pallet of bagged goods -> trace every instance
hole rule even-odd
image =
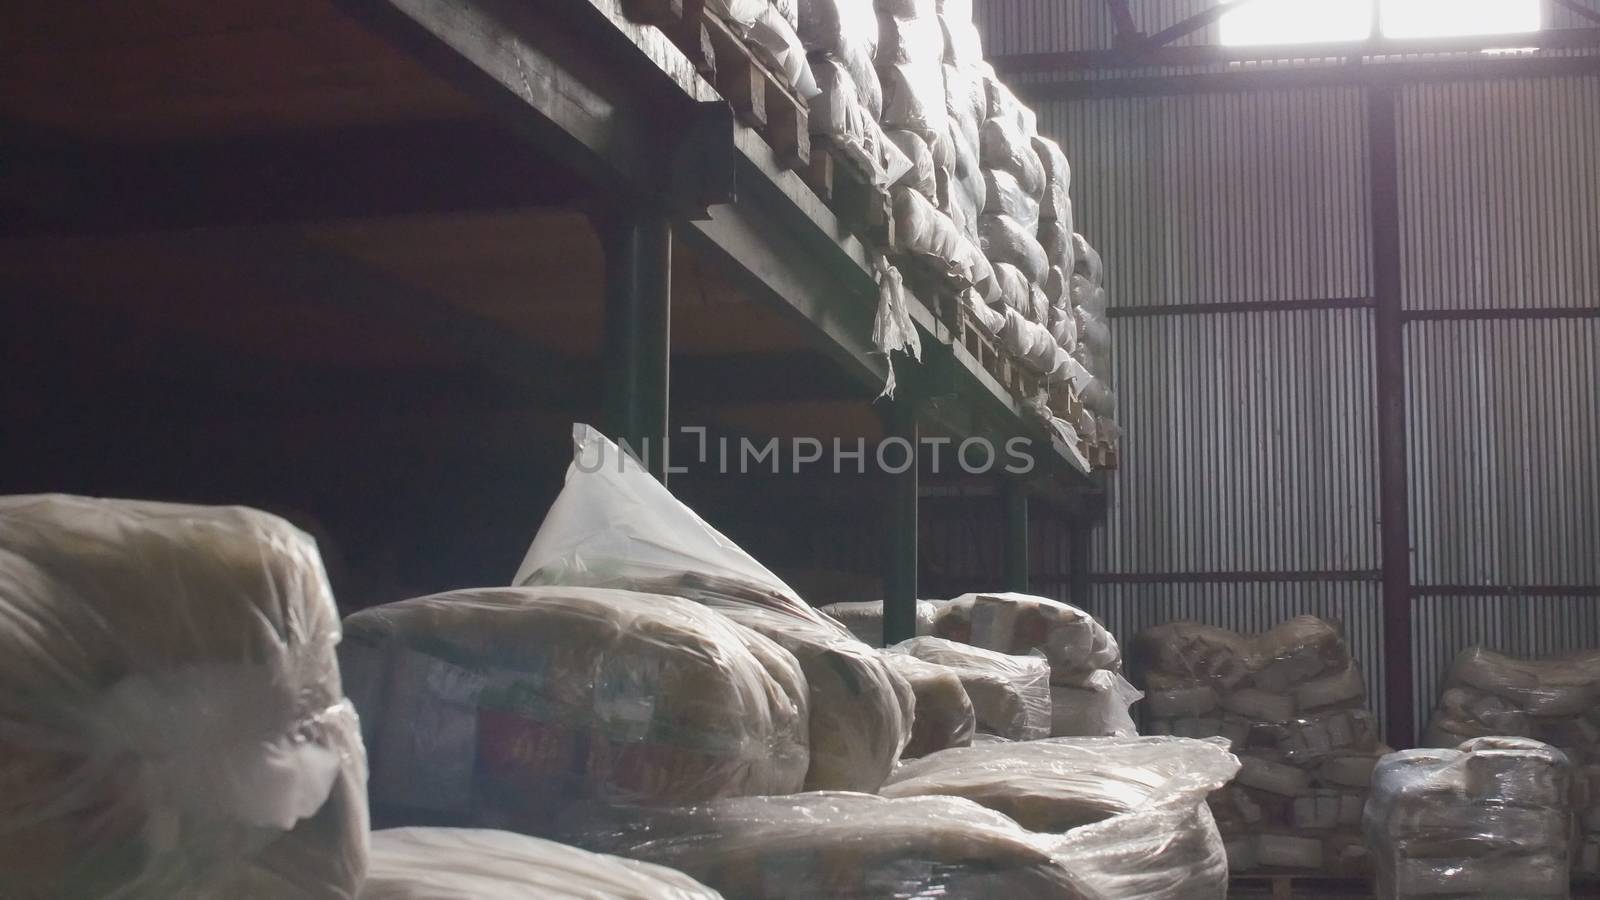
[[[789,586],[693,512],[616,445],[587,425],[574,428],[575,460],[568,470],[566,484],[541,525],[513,581],[524,586],[589,586],[659,594],[690,600],[770,639],[796,659],[803,673],[809,701],[810,764],[804,785],[807,790],[875,791],[886,779],[911,735],[913,690],[879,653],[797,595]]]
[[[1128,738],[1059,738],[1021,743],[999,743],[941,751],[901,766],[882,793],[890,797],[949,795],[964,797],[1003,814],[1035,833],[1064,835],[1053,847],[1058,857],[1105,897],[1148,900],[1195,900],[1226,897],[1229,871],[1222,841],[1205,802],[1207,795],[1227,782],[1240,766],[1221,740],[1201,741],[1167,737]]]
[[[1567,898],[1570,893],[1569,863],[1571,764],[1559,750],[1528,739],[1487,737],[1469,740],[1456,749],[1416,749],[1386,755],[1377,765],[1364,823],[1366,837],[1376,856],[1377,896],[1386,900],[1447,896],[1453,898]]]
[[[932,635],[1010,655],[1040,654],[1050,665],[1052,736],[1125,736],[1137,733],[1128,710],[1142,695],[1122,677],[1120,647],[1108,631],[1086,612],[1059,601],[1018,593],[971,593],[939,605],[935,615]]]
[[[1337,625],[1314,617],[1301,615],[1259,635],[1245,635],[1192,622],[1169,623],[1140,633],[1132,644],[1131,663],[1136,681],[1145,689],[1146,726],[1152,733],[1227,738],[1243,763],[1236,780],[1211,798],[1212,809],[1227,841],[1231,866],[1240,871],[1277,867],[1359,875],[1367,869],[1367,855],[1359,830],[1373,765],[1387,749],[1379,745],[1376,722],[1365,706],[1365,687]]]
[[[0,669],[0,872],[0,897],[354,897],[367,863],[366,771],[356,714],[343,695],[335,653],[341,627],[315,541],[281,519],[255,510],[52,496],[0,497]]]
[[[1579,822],[1578,837],[1571,855],[1575,873],[1590,879],[1600,875],[1600,652],[1587,652],[1540,660],[1521,660],[1478,648],[1462,650],[1453,663],[1424,738],[1426,746],[1449,747],[1471,738],[1494,735],[1528,737],[1560,749],[1574,766],[1575,812]]]
[[[943,666],[955,674],[964,689],[974,711],[976,731],[1015,741],[1036,740],[1050,735],[1051,715],[1048,663],[1041,657],[1007,655],[960,643],[932,637],[918,637],[887,648],[891,657],[902,655]]]

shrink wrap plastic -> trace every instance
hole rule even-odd
[[[251,509],[37,495],[0,497],[0,681],[0,892],[4,897],[204,898],[257,897],[352,898],[367,863],[366,764],[355,713],[344,696],[335,653],[341,626],[315,541],[279,518]]]
[[[888,774],[909,737],[912,716],[910,687],[872,649],[854,638],[842,625],[806,604],[787,585],[681,503],[634,460],[586,424],[574,427],[575,461],[568,469],[566,485],[547,515],[517,575],[517,584],[591,585],[661,593],[699,602],[774,640],[798,659],[809,687],[812,736],[807,786],[874,790]]]
[[[1108,670],[1098,670],[1086,676],[1076,685],[1052,685],[1050,690],[1052,713],[1051,735],[1055,737],[1130,737],[1138,734],[1130,713],[1130,707],[1144,696],[1118,673]]]
[[[723,900],[719,893],[674,870],[638,861],[588,852],[574,847],[511,832],[483,829],[411,827],[376,831],[371,836],[371,863],[359,900],[532,900]]]
[[[1038,656],[1011,656],[956,642],[932,637],[918,637],[887,648],[890,654],[903,654],[953,669],[965,688],[975,713],[977,730],[1016,740],[1034,740],[1048,736],[1051,724],[1048,662]]]
[[[936,897],[954,900],[1110,900],[1084,885],[1074,868],[1057,860],[1050,851],[1052,840],[1028,832],[1002,815],[958,797],[916,797],[897,799],[842,792],[820,792],[785,796],[730,799],[698,807],[643,811],[617,816],[609,829],[590,828],[574,837],[582,845],[679,869],[731,897],[747,900],[907,900]]]
[[[885,655],[890,664],[910,685],[915,697],[912,737],[902,755],[906,758],[914,758],[945,749],[970,745],[976,729],[975,711],[957,670],[947,666],[926,662],[908,654],[891,653]]]
[[[1365,708],[1365,687],[1336,624],[1302,615],[1261,634],[1248,636],[1196,623],[1172,623],[1141,632],[1131,645],[1130,664],[1142,688],[1150,732],[1194,737],[1219,736],[1228,739],[1243,764],[1234,784],[1212,797],[1212,811],[1235,853],[1231,863],[1240,870],[1256,865],[1288,866],[1358,872],[1367,864],[1357,832],[1358,814],[1369,786],[1363,777],[1380,751],[1375,720]]]
[[[422,814],[440,820],[539,832],[559,813],[580,802],[655,804],[694,802],[737,794],[790,792],[801,788],[808,766],[806,682],[793,654],[689,600],[593,587],[465,589],[371,608],[348,617],[341,657],[373,757],[371,793],[380,818],[411,819]]]
[[[1150,737],[1063,739],[985,745],[945,751],[902,765],[884,792],[889,797],[952,793],[1007,815],[1031,831],[1066,834],[1054,847],[1059,859],[1105,897],[1157,900],[1226,897],[1227,865],[1222,840],[1204,802],[1208,794],[1225,784],[1238,768],[1238,761],[1226,751],[1224,742]]]
[[[1377,765],[1362,825],[1377,860],[1377,895],[1386,900],[1419,897],[1566,898],[1570,892],[1569,861],[1571,766],[1563,753],[1546,745],[1525,739],[1481,738],[1463,743],[1459,749],[1418,749],[1386,755]]]
[[[884,645],[883,628],[883,601],[835,602],[820,608],[822,612],[846,627],[858,640],[875,647]],[[917,601],[915,613],[915,628],[918,635],[931,634],[936,605],[929,601]]]
[[[1427,745],[1451,747],[1466,739],[1498,735],[1533,738],[1561,750],[1575,767],[1573,803],[1579,826],[1571,852],[1574,869],[1587,875],[1600,874],[1600,652],[1589,652],[1539,660],[1521,660],[1478,648],[1468,648],[1456,656],[1423,740]]]
[[[873,119],[880,118],[882,111],[882,87],[875,68],[875,64],[879,35],[879,23],[871,0],[799,0],[797,7],[797,32],[803,47],[814,55],[824,54],[831,57],[849,73],[862,104]]]
[[[986,212],[979,217],[980,249],[993,265],[1004,263],[1016,266],[1030,283],[1041,283],[1047,273],[1048,264],[1043,247],[1039,243],[1033,230],[1010,216]]]
[[[1052,683],[1077,685],[1081,679],[1099,669],[1121,670],[1121,653],[1116,641],[1093,617],[1078,608],[1046,598],[1017,593],[969,593],[940,606],[935,617],[933,635],[1008,654],[1021,655],[1037,651],[1050,661]]]

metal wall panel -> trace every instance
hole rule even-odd
[[[1404,89],[1399,105],[1405,306],[1412,309],[1461,309],[1600,306],[1600,113],[1600,78],[1569,77],[1418,85]]]
[[[1105,254],[1110,302],[1116,307],[1371,297],[1364,101],[1357,88],[1321,88],[1294,91],[1063,101],[1039,104],[1040,131],[1061,143],[1073,165],[1072,195],[1077,228],[1096,246],[1117,249]]]
[[[1176,620],[1193,620],[1242,632],[1260,632],[1296,615],[1309,614],[1341,622],[1352,653],[1368,686],[1369,704],[1381,723],[1384,719],[1384,701],[1382,621],[1379,584],[1368,582],[1324,583],[1196,584],[1098,584],[1093,587],[1090,611],[1126,646],[1140,630]]]
[[[1524,658],[1537,658],[1600,646],[1600,597],[1464,597],[1417,597],[1413,609],[1414,695],[1416,699],[1416,732],[1420,737],[1439,695],[1441,685],[1457,652],[1478,645],[1494,651]]]
[[[1109,519],[1097,535],[1092,571],[1126,573],[1225,571],[1370,570],[1378,568],[1371,311],[1364,309],[1318,310],[1130,317],[1114,322],[1113,382],[1120,397],[1119,420],[1123,428],[1121,468],[1111,482]]]
[[[1407,326],[1408,405],[1413,575],[1416,584],[1473,585],[1600,585],[1600,319],[1414,321]]]

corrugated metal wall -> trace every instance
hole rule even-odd
[[[1092,606],[1120,636],[1178,617],[1252,631],[1301,611],[1341,618],[1373,687],[1383,668],[1378,528],[1368,103],[1361,87],[1309,87],[1291,90],[1060,100],[1039,104],[1041,130],[1061,141],[1074,166],[1073,196],[1079,229],[1105,253],[1113,315],[1113,374],[1125,436],[1106,521],[1094,537]],[[1477,642],[1522,655],[1600,644],[1600,320],[1591,313],[1600,303],[1600,78],[1561,78],[1407,85],[1397,103],[1409,468],[1414,582],[1412,684],[1419,727],[1431,708],[1442,673],[1457,650]],[[978,16],[990,55],[1111,47],[1113,26],[1101,0],[979,0]],[[1211,5],[1214,0],[1134,0],[1134,19],[1149,33]],[[1295,301],[1330,301],[1295,310],[1273,307]],[[1551,8],[1546,22],[1579,25]],[[1214,43],[1214,27],[1185,40]],[[1544,596],[1514,596],[1530,585]]]

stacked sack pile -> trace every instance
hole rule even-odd
[[[1559,748],[1574,767],[1574,801],[1580,827],[1571,855],[1574,871],[1587,876],[1600,875],[1600,653],[1591,652],[1543,660],[1519,660],[1479,648],[1468,648],[1455,658],[1425,736],[1427,747],[1452,747],[1467,739],[1488,736],[1510,736],[1530,738]]]
[[[1017,593],[971,593],[937,606],[931,635],[1013,656],[1040,655],[1049,663],[1051,736],[1129,736],[1137,733],[1129,709],[1142,695],[1121,676],[1121,650],[1113,637],[1090,614],[1060,601]]]
[[[809,101],[817,95],[818,89],[805,49],[797,33],[798,9],[794,0],[707,0],[706,9],[724,21],[802,100]]]
[[[1115,423],[1116,397],[1109,387],[1111,373],[1110,354],[1111,348],[1103,263],[1099,254],[1081,235],[1072,234],[1073,264],[1067,286],[1067,302],[1076,335],[1076,345],[1069,348],[1073,362],[1063,368],[1064,377],[1056,384],[1071,385],[1082,405],[1074,425],[1079,435],[1088,440],[1115,444],[1121,432]]]
[[[804,0],[797,5],[798,37],[808,55],[819,93],[809,101],[809,128],[812,134],[824,138],[853,160],[875,186],[884,187],[905,177],[912,164],[894,143],[890,142],[878,123],[883,107],[883,93],[875,65],[880,28],[870,0]]]
[[[1243,762],[1236,781],[1212,797],[1212,809],[1227,840],[1229,860],[1233,868],[1283,867],[1357,874],[1369,863],[1360,833],[1361,816],[1376,759],[1388,750],[1379,744],[1375,719],[1365,707],[1365,687],[1337,625],[1304,615],[1250,637],[1198,623],[1178,622],[1152,628],[1136,636],[1132,654],[1135,681],[1143,687],[1147,730],[1151,733],[1226,738]]]
[[[1415,749],[1384,756],[1373,774],[1373,795],[1366,808],[1363,828],[1377,858],[1377,895],[1386,900],[1446,896],[1456,898],[1567,898],[1570,893],[1569,858],[1571,767],[1564,754],[1548,745],[1522,738],[1475,738],[1454,749]]]

